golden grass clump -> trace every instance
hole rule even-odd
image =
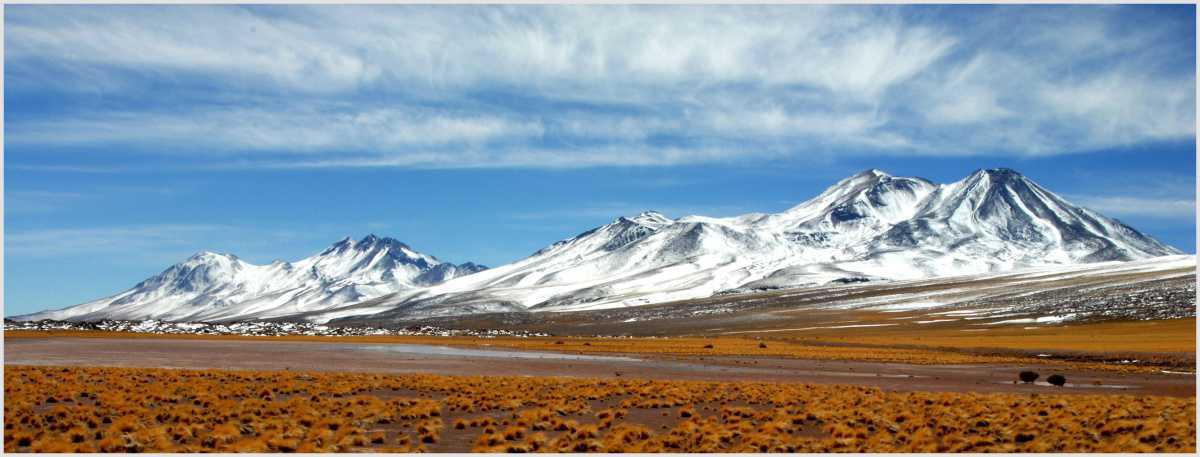
[[[5,372],[5,452],[464,452],[947,452],[1193,452],[1195,448],[1195,399],[1151,396],[1037,394],[889,392],[867,387],[737,382],[661,381],[628,378],[595,379],[324,373],[7,366]]]

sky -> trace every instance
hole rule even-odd
[[[867,167],[948,184],[980,168],[1010,167],[1077,204],[1092,208],[1189,253],[1196,252],[1195,5],[1147,6],[568,6],[9,6],[4,14],[4,315],[68,306],[117,293],[202,249],[232,253],[252,263],[301,259],[346,236],[389,235],[441,260],[501,265],[623,215],[655,209],[671,217],[782,211]]]

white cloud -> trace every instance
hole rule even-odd
[[[740,215],[753,212],[748,206],[740,205],[716,205],[688,206],[627,202],[605,202],[581,207],[563,208],[541,211],[514,213],[510,217],[517,220],[539,221],[546,220],[614,220],[619,217],[632,217],[646,211],[656,211],[672,218],[679,218],[692,215],[700,215],[714,217],[723,217]]]
[[[573,169],[606,166],[630,166],[651,167],[701,163],[715,163],[726,162],[738,158],[771,156],[768,151],[748,151],[714,148],[709,149],[661,147],[657,148],[639,147],[582,147],[566,149],[529,149],[523,148],[492,150],[452,151],[407,151],[363,157],[359,156],[321,159],[296,159],[234,163],[229,164],[229,168],[255,167],[289,169],[322,168],[367,168],[388,167],[444,169],[477,168],[528,168]]]
[[[157,102],[91,105],[50,116],[8,116],[7,138],[13,145],[83,148],[100,144],[128,146],[121,151],[186,154],[194,165],[212,167],[521,167],[650,166],[731,161],[795,154],[1040,155],[1085,152],[1146,142],[1182,140],[1195,136],[1194,59],[1180,43],[1180,31],[1169,27],[1116,27],[1125,8],[982,8],[968,23],[930,21],[912,7],[815,6],[709,7],[605,6],[585,7],[398,6],[188,7],[14,7],[6,17],[6,60],[14,91],[88,91],[90,99]]]
[[[35,164],[13,163],[6,163],[5,168],[9,170],[14,170],[40,172],[56,172],[79,173],[118,173],[129,170],[123,166],[101,166],[87,165],[65,164],[60,163],[52,164]],[[10,157],[12,153],[9,151]]]
[[[1145,217],[1187,220],[1194,221],[1196,204],[1195,199],[1175,199],[1132,197],[1076,196],[1071,199],[1076,203],[1105,215],[1120,217]]]
[[[64,228],[16,231],[5,234],[5,249],[8,254],[20,256],[39,257],[51,257],[67,255],[118,253],[158,252],[166,248],[174,247],[178,248],[193,245],[197,236],[230,229],[226,226],[202,224],[165,224],[155,225],[85,228]]]
[[[1101,185],[1100,189],[1065,195],[1071,202],[1094,210],[1105,215],[1119,217],[1135,217],[1193,222],[1195,218],[1196,201],[1195,197],[1196,185],[1195,177],[1188,174],[1177,174],[1158,172],[1141,172],[1134,170],[1126,170],[1115,174],[1086,172],[1078,174],[1080,181],[1091,187]]]
[[[41,213],[52,212],[68,208],[82,201],[86,201],[89,196],[83,193],[39,190],[10,190],[4,193],[4,212],[9,213]]]
[[[1177,81],[1163,80],[1150,75],[1139,75],[1130,70],[1075,81],[1047,83],[1039,89],[1038,94],[1046,111],[1074,121],[1079,137],[1077,141],[1083,148],[1133,144],[1144,141],[1162,140],[1194,136],[1195,130],[1194,93],[1181,92]]]
[[[472,113],[459,115],[400,109],[378,109],[347,111],[307,109],[294,111],[276,111],[261,109],[210,110],[182,113],[106,112],[83,117],[19,123],[20,133],[11,140],[19,144],[95,145],[112,143],[151,146],[161,151],[176,149],[194,153],[197,146],[208,147],[204,152],[218,154],[254,150],[300,153],[320,152],[330,150],[389,150],[398,148],[443,145],[478,145],[497,140],[538,138],[545,132],[539,120],[526,121]]]
[[[941,89],[936,95],[926,113],[926,118],[936,123],[950,125],[988,122],[1012,116],[1015,114],[1002,107],[997,99],[997,87],[1003,83],[994,79],[989,70],[1002,64],[985,54],[979,54],[963,65],[950,71],[945,80],[940,83]]]
[[[5,22],[14,39],[6,50],[15,57],[48,57],[71,63],[121,67],[144,72],[193,72],[236,80],[247,77],[260,78],[269,83],[310,92],[343,91],[376,79],[380,71],[342,44],[324,41],[316,28],[235,8],[193,8],[109,6],[99,7],[53,8],[53,12],[30,8],[13,11],[22,20]]]
[[[189,185],[178,183],[168,187],[129,185],[106,185],[89,188],[87,192],[77,192],[58,190],[20,189],[9,188],[4,193],[4,211],[8,213],[48,213],[69,210],[101,201],[119,198],[128,198],[133,195],[142,199],[149,197],[170,197],[192,190]]]

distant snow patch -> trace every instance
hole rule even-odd
[[[756,333],[780,332],[787,331],[802,331],[818,329],[833,329],[850,328],[871,327],[894,326],[899,324],[889,323],[887,324],[863,324],[834,326],[823,326],[798,328],[763,330],[739,331],[723,332],[723,334]]]
[[[973,325],[990,325],[1013,324],[1026,324],[1030,323],[1043,324],[1051,324],[1058,323],[1074,319],[1076,315],[1075,313],[1072,313],[1059,316],[1045,316],[1034,318],[1030,318],[1012,319],[1000,321],[977,324]]]
[[[869,309],[890,313],[900,312],[912,310],[925,309],[947,306],[949,304],[937,302],[911,302],[909,303],[903,303],[873,307]]]

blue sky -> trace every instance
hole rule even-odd
[[[865,167],[950,183],[978,168],[1010,166],[1076,203],[1091,207],[1188,252],[1195,252],[1195,6],[1051,6],[499,7],[341,6],[269,7],[15,6],[5,9],[5,314],[63,307],[118,292],[201,249],[229,252],[253,262],[302,259],[344,236],[390,235],[443,260],[502,264],[617,217],[653,208],[673,217],[782,211]]]

